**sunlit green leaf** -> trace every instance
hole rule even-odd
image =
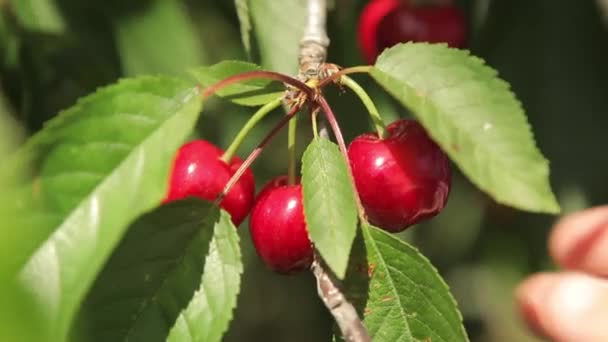
[[[283,95],[284,89],[280,83],[263,79],[257,79],[238,83],[225,87],[215,94],[235,103],[248,106],[256,106],[265,104]],[[262,69],[255,64],[239,61],[224,61],[212,66],[196,68],[191,72],[201,84],[204,87],[212,85],[224,79],[244,72],[260,70]]]
[[[415,249],[403,241],[384,231],[372,226],[362,226],[362,239],[357,239],[354,245],[352,258],[344,288],[347,295],[361,310],[364,322],[373,340],[378,342],[443,341],[455,342],[468,340],[456,303],[449,291],[448,287],[428,260]]]
[[[357,226],[357,212],[354,191],[348,172],[346,161],[335,144],[328,140],[318,138],[313,140],[304,153],[302,160],[302,177],[304,209],[308,231],[311,239],[318,251],[336,275],[340,278],[344,277],[353,240],[356,234]]]
[[[170,163],[176,150],[190,132],[198,116],[201,104],[197,89],[189,84],[169,77],[144,77],[119,82],[83,99],[48,123],[42,131],[32,137],[10,164],[4,166],[8,169],[26,160],[31,162],[33,174],[24,181],[11,203],[16,219],[13,229],[27,229],[37,232],[53,232],[28,262],[21,274],[22,283],[34,293],[53,329],[53,337],[62,340],[83,297],[130,222],[142,213],[159,204],[165,192]]]
[[[134,14],[116,17],[113,24],[115,30],[118,50],[124,71],[128,75],[153,74],[179,74],[187,69],[204,63],[204,57],[200,41],[181,1],[175,0],[154,0],[149,2]]]
[[[385,51],[378,59],[370,74],[403,105],[408,107],[469,179],[499,202],[525,210],[540,212],[556,213],[560,210],[549,185],[549,166],[537,147],[522,107],[509,88],[508,84],[497,77],[496,72],[484,64],[481,59],[471,56],[464,50],[451,49],[441,44],[410,43],[398,45]]]
[[[21,241],[27,241],[36,238],[31,231],[16,229],[12,224],[14,219],[11,212],[4,210],[5,202],[11,199],[3,192],[6,188],[14,185],[19,180],[13,175],[0,176],[0,233],[2,237],[0,243],[0,341],[25,342],[46,340],[47,330],[29,294],[15,282],[16,278],[16,266],[23,258],[22,245]],[[8,155],[17,148],[23,138],[23,129],[12,117],[11,110],[5,100],[4,94],[0,92],[0,165],[6,161]],[[30,254],[33,248],[26,247],[25,255]],[[37,240],[43,239],[40,236]],[[43,232],[42,236],[47,236]]]
[[[211,243],[209,247],[209,252],[205,261],[203,277],[199,288],[186,308],[182,312],[170,332],[167,341],[174,342],[208,342],[221,341],[223,335],[228,328],[229,323],[232,319],[234,310],[240,290],[240,281],[243,270],[238,234],[228,214],[223,211],[220,220],[216,222]]]

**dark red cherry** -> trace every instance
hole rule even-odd
[[[399,120],[387,126],[387,137],[380,139],[377,135],[369,133],[361,135],[352,141],[347,150],[357,190],[370,222],[388,231],[397,232],[423,220],[433,217],[443,209],[447,201],[451,183],[451,175],[448,158],[429,136],[420,124],[412,120]]]
[[[270,269],[282,274],[289,274],[308,268],[312,262],[313,250],[308,235],[303,211],[302,196],[302,188],[301,184],[288,185],[286,175],[275,179],[265,186],[258,196],[250,218],[250,231],[254,246],[259,256]]]
[[[196,140],[185,144],[179,149],[174,160],[170,178],[168,192],[164,203],[192,196],[211,201],[215,199],[242,163],[241,159],[235,156],[228,164],[222,160],[223,151],[206,140]],[[231,215],[233,223],[237,226],[244,220],[253,205],[255,190],[254,175],[248,168],[239,180],[221,202],[220,206]]]
[[[378,51],[377,36],[378,27],[382,19],[392,11],[399,7],[399,0],[375,0],[369,2],[362,11],[359,19],[358,28],[358,37],[359,45],[365,59],[368,63],[373,64],[380,51]]]
[[[398,43],[411,41],[415,42],[446,43],[450,46],[458,48],[463,47],[466,39],[465,20],[463,13],[458,8],[448,4],[444,5],[426,5],[414,7],[403,4],[383,18],[378,26],[377,37],[377,44],[379,52]]]
[[[376,0],[370,2],[363,10],[359,24],[359,39],[364,55],[369,63],[373,63],[377,57],[384,49],[403,42],[416,42],[447,43],[450,47],[463,48],[466,41],[466,22],[463,12],[457,7],[449,3],[426,4],[416,5],[412,4],[408,1],[392,0]]]

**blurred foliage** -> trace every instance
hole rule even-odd
[[[155,73],[178,73],[197,64],[208,64],[227,59],[246,59],[233,1],[153,0],[91,2],[79,0],[0,0],[0,164],[22,140],[23,136],[37,132],[47,120],[85,94],[128,75]],[[470,49],[500,71],[524,104],[540,148],[551,162],[552,182],[562,206],[567,212],[608,201],[608,155],[603,131],[608,127],[608,31],[596,1],[510,0],[459,0],[470,21]],[[554,216],[527,214],[495,204],[456,172],[451,198],[445,211],[433,220],[410,230],[403,235],[421,249],[447,278],[462,309],[472,341],[535,341],[523,328],[513,308],[512,289],[525,275],[549,266],[545,241]],[[239,229],[245,264],[242,292],[226,341],[256,340],[273,341],[329,341],[333,324],[318,298],[311,274],[288,277],[276,276],[264,267],[254,253],[246,223]],[[365,0],[333,0],[333,11],[329,14],[330,60],[343,66],[363,63],[356,41],[356,21]],[[253,110],[215,99],[206,106],[203,125],[195,133],[226,147]],[[26,317],[30,328],[37,313],[24,304],[28,299],[5,283],[0,291],[16,295],[0,302],[1,340],[28,341],[34,337],[17,335],[36,329],[22,329],[20,317]],[[346,140],[370,128],[362,105],[349,93],[332,89],[327,96],[343,126]],[[285,133],[281,133],[254,166],[259,186],[286,169]],[[255,62],[265,61],[260,48],[273,46],[273,36],[281,44],[289,43],[278,25],[289,20],[289,13],[278,13],[281,21],[266,23],[252,22],[252,52]],[[368,89],[387,120],[408,115],[366,78],[356,77]],[[277,110],[247,138],[239,154],[246,155],[281,114]],[[300,153],[311,137],[309,121],[303,118],[297,143]],[[0,225],[4,237],[12,227],[7,219]],[[19,245],[2,243],[3,251],[17,250]],[[252,12],[269,9],[250,5]],[[11,276],[2,271],[1,280]]]

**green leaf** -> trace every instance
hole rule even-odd
[[[147,2],[145,7],[135,15],[126,15],[117,17],[113,24],[116,37],[118,50],[125,73],[130,76],[144,74],[179,74],[188,68],[196,66],[204,63],[203,49],[190,19],[184,9],[181,1],[175,0],[155,0]]]
[[[53,34],[60,34],[65,31],[66,25],[60,12],[55,0],[18,0],[10,3],[12,9],[19,24],[28,30]]]
[[[281,96],[284,92],[284,88],[280,83],[269,80],[261,79],[256,79],[231,85],[218,91],[216,95],[238,104],[248,106],[257,106],[265,104]],[[255,64],[239,61],[224,61],[212,66],[195,68],[191,72],[204,88],[205,87],[212,85],[228,77],[250,71],[263,70]]]
[[[22,342],[43,341],[52,341],[48,335],[48,329],[33,300],[32,295],[19,286],[13,281],[9,281],[9,279],[14,279],[14,275],[8,276],[0,272],[0,278],[2,281],[0,284],[0,290],[2,294],[0,297],[0,341]]]
[[[528,211],[557,213],[560,209],[550,188],[548,163],[536,147],[532,133],[521,105],[510,90],[508,84],[497,77],[497,73],[478,58],[470,55],[466,51],[449,48],[442,44],[409,43],[399,45],[387,50],[379,57],[371,74],[383,87],[405,106],[409,108],[433,138],[472,181],[480,188],[491,195],[498,202]]]
[[[240,30],[242,43],[248,56],[251,57],[251,42],[250,33],[252,28],[250,18],[248,0],[235,0],[235,5],[240,25]]]
[[[306,9],[306,1],[296,0],[255,0],[249,2],[251,17],[262,61],[262,66],[271,70],[288,74],[295,74],[297,70],[299,43],[303,35],[307,12]]]
[[[193,127],[201,107],[201,101],[196,87],[182,81],[167,77],[144,77],[136,79],[125,80],[88,96],[47,124],[43,130],[31,138],[19,155],[31,161],[34,168],[33,174],[23,185],[13,205],[21,210],[16,212],[23,222],[12,228],[54,232],[30,259],[21,275],[21,282],[34,293],[52,327],[54,339],[61,340],[65,337],[78,306],[106,260],[132,220],[142,213],[159,204],[166,190],[167,177],[174,153]],[[19,164],[19,158],[15,158],[14,164]]]
[[[16,69],[19,65],[20,47],[20,38],[18,34],[17,29],[10,18],[6,15],[0,15],[0,46],[3,46],[0,50],[0,67],[2,67],[5,72]]]
[[[347,297],[361,309],[365,324],[373,340],[379,342],[442,341],[449,342],[468,341],[456,303],[449,291],[448,287],[428,260],[415,249],[403,241],[384,231],[372,226],[361,226],[363,242],[359,237],[354,244],[353,255],[344,287]]]
[[[352,243],[355,237],[357,229],[357,211],[354,190],[348,172],[346,161],[336,145],[329,140],[317,138],[313,140],[304,153],[302,160],[302,178],[304,210],[308,231],[315,246],[328,265],[339,278],[344,277],[348,263]]]
[[[97,279],[82,308],[81,321],[87,333],[85,341],[164,341],[181,310],[187,305],[201,281],[205,259],[213,233],[213,226],[220,221],[220,211],[210,203],[191,198],[162,206],[142,216],[134,222]]]
[[[25,291],[14,280],[20,264],[33,250],[36,246],[31,244],[31,240],[40,241],[47,235],[43,232],[33,232],[13,224],[15,220],[12,212],[7,211],[5,203],[13,199],[5,191],[19,181],[18,175],[27,170],[20,168],[13,174],[0,175],[0,233],[2,237],[0,243],[0,341],[24,342],[35,341],[48,341],[47,330],[41,316],[37,311],[30,294]],[[16,149],[23,139],[24,130],[14,119],[4,93],[0,91],[0,165],[6,162],[8,156]]]
[[[240,277],[243,271],[238,234],[228,214],[223,211],[220,221],[216,224],[204,267],[205,271],[199,288],[185,310],[183,310],[169,334],[168,341],[173,342],[207,342],[220,341],[226,331],[233,316],[233,311],[236,306],[237,299],[240,289]]]
[[[7,155],[10,155],[23,140],[24,130],[15,119],[9,105],[8,100],[5,96],[4,92],[0,91],[0,162],[4,162]],[[2,180],[0,180],[0,184],[2,184]]]

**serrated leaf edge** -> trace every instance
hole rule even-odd
[[[352,197],[352,223],[355,228],[353,231],[352,237],[348,243],[346,254],[343,265],[337,265],[333,258],[327,254],[328,249],[335,251],[336,246],[327,246],[320,245],[315,242],[316,235],[310,234],[311,230],[308,227],[311,240],[316,246],[319,252],[329,266],[340,279],[344,278],[348,264],[348,260],[353,242],[356,236],[357,222],[357,212],[354,195],[354,189],[350,181],[346,161],[334,144],[325,139],[315,139],[309,146],[304,153],[302,159],[302,169],[303,181],[309,179],[308,174],[309,169],[313,169],[314,165],[328,159],[324,156],[325,148],[332,148],[339,153],[341,162],[343,161],[344,170],[340,170],[340,166],[327,162],[323,163],[330,169],[335,170],[334,174],[344,172],[348,180],[345,182],[334,182],[336,185],[344,188],[342,193],[350,192],[348,196],[344,196],[345,202],[340,204],[345,204],[349,202],[345,197]],[[313,186],[309,190],[303,183],[305,220],[306,219],[308,226],[310,220],[306,218],[309,215],[313,216],[323,209],[319,206],[314,206],[306,205],[306,198],[314,199],[312,198],[322,197],[326,199],[338,198],[334,196],[324,196],[324,189],[319,189]],[[344,232],[344,228],[338,226],[334,222],[326,225],[335,229],[330,229],[329,233],[333,236],[332,241],[338,241],[343,239],[340,237],[348,237]],[[314,184],[319,177],[329,180],[330,172],[321,173],[320,172],[315,175],[310,175],[310,182]],[[311,146],[315,148],[314,144],[320,144],[317,148],[319,152],[319,157],[314,159],[311,155],[312,151]],[[332,202],[343,202],[338,199]],[[327,147],[321,146],[327,142]],[[332,219],[336,216],[328,215]],[[331,183],[327,181],[323,183]],[[342,228],[342,233],[339,232]]]
[[[382,235],[388,239],[392,240],[398,244],[400,244],[414,252],[418,256],[420,257],[420,261],[416,260],[415,261],[420,264],[425,264],[433,273],[446,292],[447,296],[444,297],[449,298],[450,303],[453,304],[461,324],[459,324],[460,329],[459,329],[466,341],[470,341],[462,323],[463,322],[463,318],[462,314],[458,308],[458,303],[451,293],[449,286],[439,274],[438,270],[436,268],[424,254],[420,253],[418,249],[402,240],[390,234],[385,232],[381,229],[370,225],[360,225],[363,232],[373,246],[375,252],[382,261],[384,268],[388,270],[388,266],[384,257],[378,247],[376,239],[372,235],[377,234]],[[390,278],[391,287],[394,293],[398,293],[397,287],[394,284],[392,277],[386,277]],[[404,310],[402,305],[399,305],[400,309],[404,317],[408,316]],[[409,331],[409,321],[404,323],[407,324]],[[400,299],[397,295],[397,299],[401,303]]]
[[[497,77],[497,71],[487,65],[484,60],[476,56],[470,54],[469,50],[450,48],[445,44],[415,43],[410,42],[406,43],[401,43],[384,50],[377,60],[370,73],[375,80],[374,69],[385,77],[396,83],[402,84],[407,87],[409,92],[413,94],[417,93],[415,88],[411,87],[407,82],[395,78],[388,73],[375,66],[382,62],[394,50],[406,46],[420,45],[427,46],[442,46],[452,51],[457,52],[472,63],[476,63],[485,76],[489,78],[485,81],[490,81],[497,87],[501,88],[510,94],[513,101],[522,113],[524,113],[522,104],[513,93],[509,84],[505,81]],[[546,203],[540,206],[537,203],[534,207],[530,206],[523,207],[523,206],[500,197],[493,196],[496,201],[503,204],[535,212],[559,213],[560,207],[554,195],[550,190]],[[543,156],[536,143],[530,124],[524,114],[524,120],[527,133],[531,139],[533,152],[536,158],[543,166],[546,179],[550,176],[549,161]],[[461,167],[468,179],[481,189],[488,192],[482,184],[474,177],[469,177],[465,168]],[[441,139],[435,135],[434,130],[427,130],[428,134],[436,141],[440,143]],[[434,112],[443,112],[430,102],[425,102],[425,105],[431,107]],[[461,136],[468,136],[460,127],[450,123],[454,130],[461,131]],[[457,158],[451,158],[457,165],[461,166]],[[451,155],[450,149],[444,148],[444,151]],[[411,107],[403,103],[409,109],[416,113]],[[425,125],[424,120],[419,120],[421,124]],[[384,88],[384,86],[378,81],[379,85]],[[492,152],[485,155],[491,156]],[[397,102],[402,102],[398,98]]]

